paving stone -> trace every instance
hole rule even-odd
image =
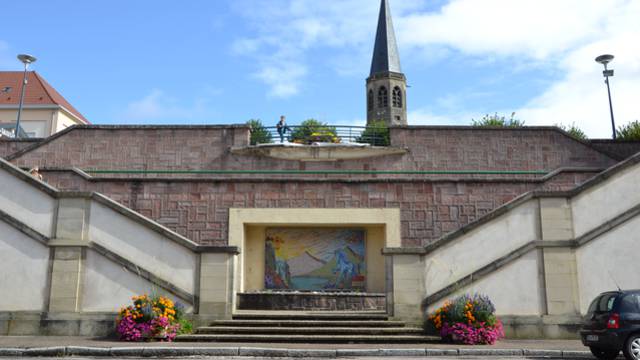
[[[99,347],[93,347],[71,346],[66,346],[66,356],[98,356],[102,357],[106,356],[110,356],[111,348]]]
[[[565,358],[588,358],[592,359],[593,357],[592,353],[589,351],[572,351],[564,350],[566,351],[562,351],[562,357]]]
[[[318,349],[292,349],[288,350],[288,357],[301,357],[324,358],[333,358],[337,357],[337,351],[328,349],[324,350]]]
[[[182,350],[178,348],[174,347],[145,347],[142,352],[142,356],[147,357],[167,357],[188,356],[192,356],[191,352],[187,349]]]
[[[208,347],[192,347],[188,348],[191,353],[191,355],[196,356],[239,356],[239,347],[226,347],[222,348]]]
[[[337,349],[336,352],[337,357],[354,357],[375,356],[382,356],[382,353],[380,349]]]
[[[22,356],[24,351],[24,349],[16,348],[0,348],[0,357],[18,356]]]
[[[458,350],[456,349],[431,349],[427,348],[426,350],[425,348],[426,356],[457,356],[458,354]]]
[[[466,349],[462,348],[457,351],[460,356],[523,356],[523,349],[495,349],[489,348],[485,349],[481,348],[470,348]]]
[[[110,356],[125,357],[138,357],[142,356],[143,351],[145,347],[115,347],[110,349]]]
[[[240,347],[238,356],[266,357],[288,357],[288,349],[264,348],[250,348]]]
[[[418,357],[422,357],[426,356],[426,350],[424,349],[381,349],[381,355],[385,357],[392,356],[397,356]]]
[[[524,348],[523,353],[525,357],[546,357],[561,358],[562,356],[562,350],[556,350],[534,349],[525,349]]]
[[[59,346],[57,347],[51,347],[31,348],[25,349],[22,356],[29,357],[42,357],[46,356],[53,357],[65,356],[66,347]]]

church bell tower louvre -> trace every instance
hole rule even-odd
[[[383,119],[388,126],[407,125],[407,115],[406,78],[401,69],[399,54],[388,0],[381,0],[381,4],[377,30],[370,74],[366,81],[367,117],[367,124]]]

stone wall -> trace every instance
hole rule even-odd
[[[0,159],[0,234],[0,271],[7,280],[0,281],[0,335],[107,335],[114,330],[115,312],[130,301],[131,296],[146,293],[167,296],[184,304],[187,312],[206,316],[227,317],[230,310],[229,301],[214,299],[211,295],[230,297],[232,275],[201,286],[200,280],[219,276],[218,267],[230,267],[238,249],[226,248],[202,247],[101,195],[93,193],[65,193],[53,188]],[[203,311],[198,310],[201,303],[207,306]]]
[[[0,158],[3,158],[34,144],[42,141],[42,139],[23,139],[17,140],[4,138],[0,138]]]
[[[609,154],[616,159],[623,160],[639,152],[640,152],[640,141],[611,140],[609,139],[593,139],[588,141],[593,147],[607,154]]]
[[[38,148],[9,157],[14,164],[25,167],[43,167],[113,170],[346,170],[423,171],[552,171],[562,167],[594,167],[605,168],[616,163],[613,159],[584,143],[578,141],[553,128],[495,129],[480,129],[468,127],[404,127],[391,129],[391,146],[408,149],[407,155],[391,155],[366,159],[311,162],[273,159],[265,156],[232,154],[229,149],[248,146],[249,136],[248,128],[241,126],[166,127],[158,126],[144,127],[82,126],[68,130],[48,139]],[[377,175],[357,176],[340,174],[328,178],[414,178],[419,176],[385,174]],[[259,174],[254,176],[245,173],[246,177],[264,177]],[[314,178],[318,175],[313,174],[308,176]]]
[[[571,189],[616,161],[554,128],[484,129],[469,127],[400,127],[391,129],[392,146],[408,149],[406,155],[390,155],[366,159],[310,162],[272,159],[266,156],[232,154],[231,149],[248,146],[249,136],[248,128],[244,126],[80,126],[54,135],[37,148],[9,157],[13,163],[25,167],[39,166],[50,184],[60,189],[74,191],[97,191],[151,218],[196,242],[205,245],[226,245],[229,207],[246,208],[400,208],[402,212],[402,244],[408,247],[423,246],[469,223],[527,191],[538,189],[558,191]],[[138,170],[197,171],[193,173],[127,173],[93,174],[93,178],[69,171],[57,171],[76,167],[82,170]],[[541,174],[510,173],[514,171],[536,171],[547,173],[561,168],[573,169],[543,179]],[[198,170],[239,171],[235,173],[200,174]],[[286,170],[294,173],[251,173],[246,171],[268,171]],[[337,175],[323,171],[346,171]],[[409,173],[413,171],[426,171],[442,173]],[[374,173],[347,173],[354,170]],[[299,171],[318,171],[311,174]]]
[[[407,247],[423,246],[473,221],[524,193],[536,189],[555,190],[569,190],[595,174],[587,172],[570,172],[561,174],[546,181],[536,180],[527,181],[514,179],[497,181],[470,180],[464,181],[368,181],[346,182],[339,181],[267,180],[218,180],[214,181],[187,179],[181,181],[123,180],[93,179],[89,181],[71,172],[60,171],[45,172],[45,180],[55,187],[63,190],[86,191],[96,191],[162,224],[201,245],[227,245],[228,208],[401,208],[402,244]]]

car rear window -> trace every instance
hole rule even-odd
[[[608,294],[604,294],[596,298],[591,304],[589,308],[589,313],[600,312],[609,312],[613,309],[614,303],[618,295],[617,293],[612,293]]]
[[[640,313],[640,294],[628,294],[622,298],[620,305],[620,311],[627,313]]]

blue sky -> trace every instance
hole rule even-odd
[[[106,124],[217,124],[240,123],[255,117],[272,126],[280,114],[286,114],[291,125],[311,117],[335,124],[364,124],[365,115],[364,86],[370,64],[379,4],[378,0],[318,0],[112,1],[33,0],[3,4],[2,29],[0,33],[0,70],[20,70],[15,54],[25,52],[40,58],[34,67],[92,122]],[[411,87],[408,94],[409,123],[416,125],[466,124],[486,113],[516,114],[529,125],[577,124],[594,137],[607,137],[610,133],[607,101],[600,66],[592,60],[602,53],[615,53],[616,76],[611,80],[618,124],[640,119],[637,95],[640,91],[640,21],[640,0],[390,0],[404,71]]]

